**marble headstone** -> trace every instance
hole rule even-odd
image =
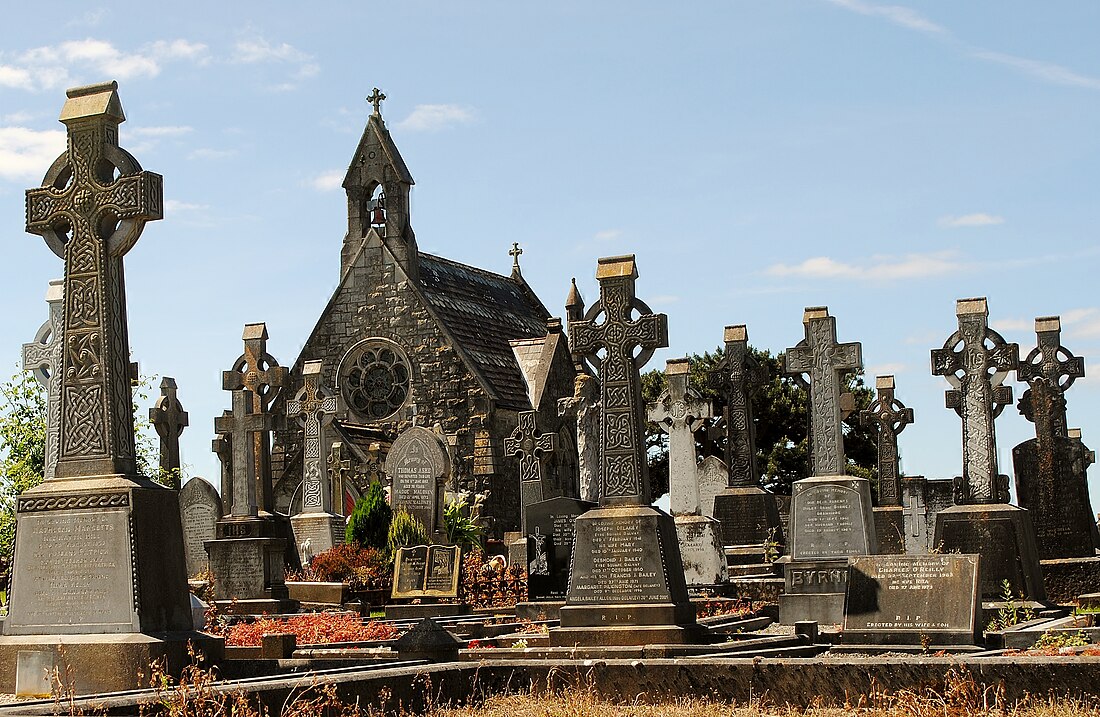
[[[439,532],[442,526],[442,497],[444,488],[450,477],[450,461],[447,447],[438,435],[424,428],[414,426],[401,433],[392,445],[385,462],[385,471],[391,482],[391,504],[395,509],[401,507],[420,520],[429,535]]]
[[[193,576],[208,569],[209,563],[204,543],[216,539],[216,524],[222,518],[221,499],[214,486],[204,479],[196,476],[191,478],[181,489],[179,498],[181,523],[183,529],[185,556],[188,576]]]

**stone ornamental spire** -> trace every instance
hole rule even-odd
[[[70,89],[60,119],[67,126],[68,150],[48,171],[41,187],[26,191],[27,231],[42,236],[51,250],[65,261],[65,321],[62,333],[60,428],[61,441],[56,479],[67,479],[103,475],[135,475],[136,471],[129,361],[129,347],[122,257],[135,245],[146,222],[162,218],[162,177],[143,170],[137,160],[118,146],[118,125],[125,120],[115,82]]]

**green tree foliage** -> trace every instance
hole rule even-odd
[[[753,348],[752,353],[761,367],[763,381],[751,397],[756,428],[757,463],[763,485],[780,494],[789,494],[792,481],[810,476],[808,432],[808,393],[795,378],[782,375],[783,352],[773,357],[770,352]],[[855,410],[844,423],[847,474],[877,480],[875,434],[873,428],[859,424],[858,413],[873,401],[873,391],[865,386],[861,372],[847,375],[847,390],[854,395]],[[653,422],[647,424],[646,438],[650,470],[651,493],[654,498],[669,491],[667,435]],[[712,404],[717,415],[721,415],[725,400],[708,385],[707,374],[723,359],[724,347],[719,347],[716,352],[690,355],[690,385]],[[710,455],[724,457],[725,432],[704,427],[697,432],[696,441],[700,459]],[[648,403],[655,402],[667,385],[663,370],[655,369],[642,374],[643,399]]]
[[[386,501],[384,489],[378,481],[372,481],[365,495],[358,500],[346,526],[345,540],[349,543],[355,542],[362,547],[368,547],[383,550],[387,549],[387,540],[393,512]]]
[[[481,548],[482,528],[469,515],[469,504],[466,498],[449,501],[445,506],[443,516],[448,543],[470,550]]]
[[[387,538],[387,544],[391,553],[396,553],[397,548],[425,544],[429,542],[427,532],[421,521],[402,507],[398,507],[393,513]]]

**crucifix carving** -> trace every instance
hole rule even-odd
[[[380,108],[381,102],[387,99],[387,96],[381,92],[376,86],[371,94],[366,100],[373,105],[373,114],[381,116]]]
[[[910,519],[910,534],[914,537],[919,537],[925,530],[928,511],[924,496],[924,481],[907,481],[905,491],[908,496],[907,514]]]
[[[67,149],[46,174],[41,187],[26,191],[26,231],[43,236],[50,249],[65,261],[64,295],[65,304],[60,367],[60,448],[56,476],[62,478],[136,473],[132,399],[129,377],[129,348],[122,258],[135,245],[146,222],[162,218],[162,177],[143,170],[138,162],[118,145],[118,125],[125,120],[115,82],[69,89],[60,119],[67,127]]]
[[[986,298],[957,300],[958,330],[951,335],[941,349],[931,351],[932,375],[943,375],[952,387],[945,395],[946,407],[955,410],[962,420],[963,440],[963,474],[955,486],[955,501],[959,504],[991,504],[1008,502],[1007,479],[1002,479],[998,471],[994,420],[1012,400],[1012,388],[1002,384],[1009,373],[1017,368],[1019,361],[1019,346],[1014,343],[1007,343],[999,333],[987,326],[988,312]]]
[[[231,453],[232,498],[231,515],[235,517],[258,517],[255,470],[255,434],[273,430],[272,414],[254,412],[254,400],[250,390],[244,389],[232,390],[233,411],[215,419],[215,431],[227,436]]]
[[[864,425],[873,424],[878,428],[877,449],[879,478],[878,489],[879,506],[902,506],[898,444],[898,435],[906,426],[914,422],[914,413],[911,408],[907,408],[894,397],[895,383],[893,375],[876,377],[876,399],[868,407],[860,413],[860,420]]]
[[[727,326],[724,331],[725,350],[721,361],[708,375],[708,384],[720,393],[725,402],[722,418],[726,441],[725,450],[725,461],[729,471],[727,487],[758,486],[759,480],[756,469],[755,425],[752,412],[751,396],[763,379],[761,368],[753,356],[748,343],[747,329],[745,325]]]
[[[600,299],[589,309],[584,319],[570,323],[570,343],[573,352],[584,355],[598,370],[601,382],[602,419],[600,429],[600,459],[601,505],[649,505],[649,491],[639,370],[650,358],[654,350],[668,345],[668,327],[666,315],[652,313],[648,306],[635,296],[635,285],[638,275],[633,255],[599,259],[597,278],[600,284]],[[640,315],[636,318],[631,317],[635,309]],[[634,349],[640,349],[639,356],[634,356]],[[601,315],[605,316],[602,322],[595,321]],[[598,351],[606,352],[601,358]]]
[[[325,430],[338,412],[338,398],[321,384],[322,361],[306,361],[303,367],[304,385],[287,405],[288,416],[295,418],[303,428],[303,486],[302,503],[303,513],[332,512],[331,488],[327,483],[327,464],[322,454],[325,446]]]
[[[648,418],[659,426],[669,437],[670,512],[674,515],[700,514],[700,503],[695,434],[712,414],[712,408],[689,383],[690,367],[688,358],[667,360],[665,371],[668,387],[648,409]]]
[[[288,385],[289,377],[288,370],[280,365],[266,350],[268,335],[265,322],[245,324],[243,332],[244,353],[237,358],[231,370],[223,371],[222,378],[223,390],[232,391],[242,389],[249,391],[253,403],[252,414],[267,414],[273,401],[280,391]],[[254,446],[251,453],[255,462],[254,475],[257,482],[256,493],[261,509],[268,512],[274,512],[274,502],[270,464],[270,445],[268,433],[264,430],[253,435]]]
[[[46,298],[49,308],[49,318],[37,331],[34,341],[23,345],[22,349],[23,371],[30,371],[36,380],[47,392],[46,447],[44,466],[44,480],[55,478],[58,455],[60,426],[60,373],[62,342],[61,338],[63,319],[63,280],[52,280]]]
[[[174,378],[164,376],[160,386],[161,396],[149,411],[149,418],[160,439],[160,469],[163,475],[167,475],[177,491],[180,487],[180,463],[179,437],[189,424],[187,414],[177,396],[177,385]]]
[[[785,352],[785,372],[789,374],[809,374],[811,465],[812,475],[844,475],[846,465],[843,442],[842,421],[842,378],[845,373],[857,370],[862,367],[861,346],[858,342],[841,344],[837,342],[835,319],[829,315],[827,307],[811,307],[806,309],[803,318],[805,339]]]

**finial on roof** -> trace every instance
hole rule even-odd
[[[579,306],[583,307],[584,303],[578,288],[575,277],[571,281],[571,286],[565,305],[566,308],[570,308]]]
[[[388,97],[375,86],[371,95],[366,99],[374,106],[373,114],[381,117],[380,106],[382,101],[384,101]]]
[[[519,278],[521,274],[519,262],[519,256],[524,252],[520,247],[518,242],[514,242],[508,253],[513,259],[512,274],[512,278]]]

